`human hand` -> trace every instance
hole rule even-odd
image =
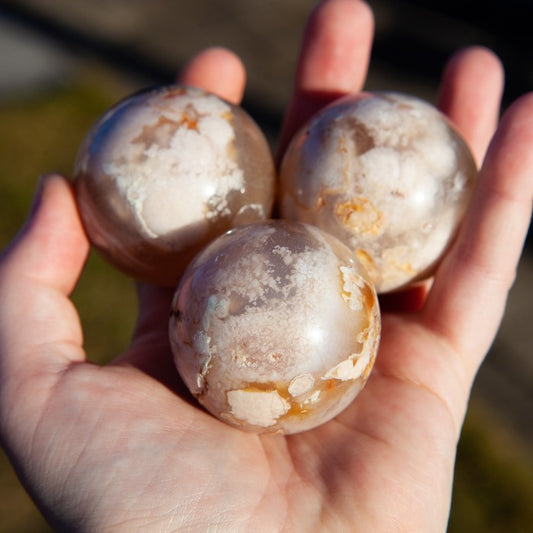
[[[448,513],[456,445],[473,378],[496,333],[530,218],[533,183],[533,95],[523,97],[507,111],[484,158],[485,151],[496,125],[502,82],[501,65],[490,52],[472,48],[454,57],[443,77],[440,104],[467,139],[483,167],[473,202],[457,241],[430,285],[384,302],[382,343],[374,371],[357,400],[333,421],[314,430],[289,437],[248,434],[225,425],[192,404],[175,372],[166,334],[170,291],[145,285],[139,287],[140,314],[131,347],[108,366],[100,367],[86,362],[79,319],[68,297],[80,274],[89,248],[68,182],[59,176],[45,177],[27,225],[0,260],[0,436],[22,480],[50,522],[58,529],[97,531],[222,530],[445,531]],[[321,3],[309,21],[298,69],[294,94],[280,139],[281,152],[296,129],[312,113],[338,96],[362,89],[372,40],[372,17],[367,5],[356,0],[329,0]],[[182,81],[209,89],[236,103],[243,97],[244,71],[236,56],[221,50],[209,50],[193,59],[181,76]]]

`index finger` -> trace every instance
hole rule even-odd
[[[196,55],[187,63],[178,76],[178,80],[182,83],[204,89],[236,105],[240,104],[243,96],[246,79],[245,67],[239,57],[229,50],[221,47],[213,47],[202,51]]]

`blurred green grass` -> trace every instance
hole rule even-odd
[[[32,194],[40,173],[54,171],[69,175],[78,146],[93,121],[110,105],[125,95],[123,85],[109,74],[81,73],[62,87],[23,100],[0,104],[0,251],[9,243],[23,223],[31,204]],[[525,533],[531,530],[533,519],[533,452],[523,447],[515,435],[502,424],[486,406],[477,400],[469,411],[459,445],[449,533]],[[73,297],[79,310],[85,333],[85,347],[91,360],[103,364],[126,346],[135,320],[136,300],[132,282],[115,271],[93,252]],[[37,533],[51,531],[21,486],[5,456],[0,453],[0,533]]]

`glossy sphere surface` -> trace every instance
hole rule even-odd
[[[232,425],[249,431],[295,433],[320,425],[335,416],[349,404],[364,386],[374,362],[380,330],[380,320],[376,294],[364,269],[352,252],[338,240],[315,227],[288,221],[272,221],[250,225],[230,231],[209,245],[189,266],[175,295],[170,323],[170,338],[179,372],[191,392],[212,414]]]
[[[260,129],[242,109],[201,90],[180,86],[167,86],[137,94],[116,105],[95,124],[80,148],[75,167],[75,183],[81,215],[91,241],[115,265],[134,277],[159,284],[175,286],[178,278],[194,255],[210,240],[234,226],[268,218],[273,203],[275,174],[271,151]]]
[[[378,292],[393,291],[430,275],[452,240],[467,207],[477,176],[476,166],[466,144],[441,113],[431,105],[413,97],[395,93],[364,93],[357,96],[345,97],[313,118],[296,136],[288,149],[281,168],[280,210],[282,217],[311,223],[338,237],[351,248],[366,265]]]

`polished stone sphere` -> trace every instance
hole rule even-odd
[[[207,246],[187,268],[173,300],[170,322],[170,339],[178,370],[189,390],[209,412],[229,424],[248,431],[291,434],[313,428],[333,418],[350,404],[365,384],[374,363],[380,334],[380,318],[376,294],[365,270],[353,252],[338,240],[315,227],[296,222],[277,220],[247,225],[227,232]]]
[[[378,293],[399,290],[431,275],[454,238],[468,205],[477,176],[476,165],[466,144],[444,115],[431,105],[417,98],[403,94],[380,92],[344,97],[319,113],[295,136],[283,159],[280,175],[280,213],[283,218],[301,221],[315,225],[336,236],[352,249],[366,266]]]
[[[260,129],[244,110],[202,90],[184,86],[164,86],[133,95],[110,109],[93,127],[80,148],[75,165],[74,180],[80,214],[91,242],[114,265],[137,279],[163,285],[174,286],[190,260],[209,241],[234,226],[268,218],[273,204],[275,183],[275,170],[270,148]]]

